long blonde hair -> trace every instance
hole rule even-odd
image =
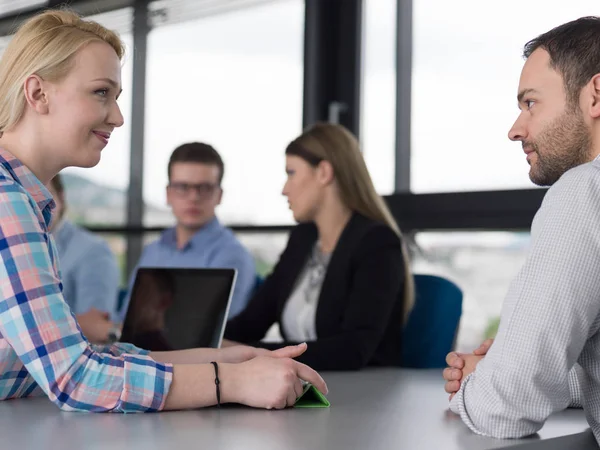
[[[34,74],[45,80],[52,82],[58,82],[67,75],[72,66],[75,53],[84,46],[94,41],[105,42],[113,48],[121,61],[124,54],[124,45],[116,33],[93,21],[83,19],[75,13],[67,10],[51,10],[39,14],[26,21],[18,30],[7,46],[0,62],[0,136],[20,121],[24,114],[26,103],[24,92],[24,84],[27,78]]]
[[[351,132],[341,125],[326,123],[317,123],[306,130],[288,146],[287,154],[297,154],[313,165],[317,165],[319,161],[325,160],[332,164],[341,200],[349,209],[366,217],[386,224],[401,238],[402,234],[396,222],[383,199],[377,194],[360,149],[359,141]],[[405,273],[404,290],[404,321],[406,321],[414,302],[414,283],[410,267],[410,263],[404,239],[401,239]]]

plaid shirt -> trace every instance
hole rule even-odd
[[[56,248],[48,230],[55,204],[49,192],[31,171],[6,150],[0,149],[0,400],[44,394],[65,411],[124,412],[154,411],[162,409],[172,380],[172,365],[156,363],[145,351],[127,343],[104,347],[91,346],[82,333],[62,294],[62,287]]]

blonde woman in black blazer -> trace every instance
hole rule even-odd
[[[401,333],[404,321],[413,302],[413,284],[405,249],[399,229],[381,197],[376,193],[355,137],[339,124],[317,124],[307,130],[286,148],[286,170],[288,178],[283,190],[295,218],[300,224],[292,231],[287,246],[274,270],[251,300],[244,311],[227,324],[225,346],[238,342],[274,349],[299,341],[308,341],[308,349],[298,360],[318,370],[354,370],[369,365],[400,365]],[[259,342],[277,321],[285,342],[276,344]]]

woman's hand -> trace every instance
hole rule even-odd
[[[319,374],[311,368],[290,358],[280,357],[271,357],[259,356],[249,361],[239,364],[223,366],[220,386],[223,403],[229,402],[238,403],[258,408],[277,409],[293,406],[303,390],[302,380],[309,382],[324,394],[328,394],[328,390],[325,382]]]
[[[261,356],[267,356],[275,358],[296,358],[306,351],[307,347],[306,343],[292,346],[288,346],[274,351],[243,345],[239,345],[218,349],[217,362],[228,363],[241,363],[255,358]]]

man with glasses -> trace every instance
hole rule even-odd
[[[256,277],[255,266],[253,258],[237,239],[231,230],[223,226],[216,217],[215,209],[221,202],[223,192],[221,185],[224,173],[224,164],[218,152],[210,145],[194,142],[181,145],[173,151],[168,164],[168,173],[167,200],[176,219],[176,225],[164,231],[158,240],[146,246],[137,267],[235,268],[239,271],[230,309],[229,318],[234,317],[244,309],[255,285]],[[120,312],[123,317],[127,309],[126,303]],[[129,284],[131,290],[135,272]]]

